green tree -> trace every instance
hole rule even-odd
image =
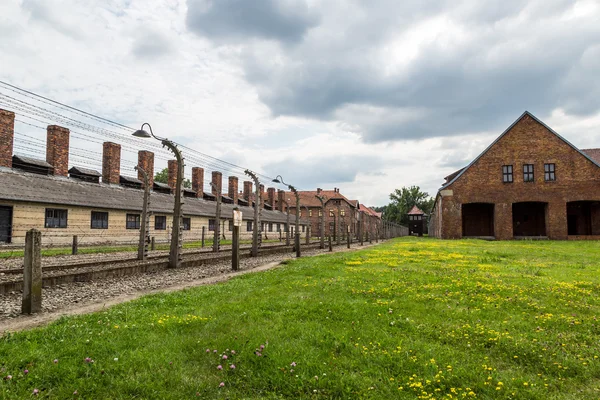
[[[167,184],[168,182],[168,168],[164,168],[164,169],[160,171],[155,174],[154,181],[157,182]],[[190,180],[185,178],[184,177],[183,184],[184,188],[191,188],[192,184]]]
[[[408,224],[408,213],[411,209],[415,205],[428,215],[431,211],[435,200],[426,192],[421,191],[420,186],[412,186],[410,187],[404,187],[400,189],[395,189],[393,193],[390,194],[390,203],[384,207],[384,214],[385,218],[394,222],[399,223],[404,225]]]

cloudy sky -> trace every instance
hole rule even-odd
[[[600,2],[563,0],[430,0],[346,0],[144,0],[1,0],[0,9],[0,79],[135,128],[147,120],[156,132],[197,150],[271,176],[279,174],[303,189],[340,187],[343,193],[370,205],[384,205],[392,189],[415,184],[434,195],[446,175],[467,164],[524,111],[529,110],[580,148],[600,147]]]

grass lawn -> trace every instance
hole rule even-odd
[[[126,252],[137,252],[138,248],[137,244],[135,245],[123,245],[101,246],[79,247],[78,254],[96,254],[103,253]],[[58,247],[56,248],[48,248],[42,249],[42,257],[65,255],[69,255],[73,252],[71,247]],[[0,251],[0,258],[24,257],[24,249],[12,249]],[[194,241],[190,242],[184,242],[182,246],[185,249],[201,249],[202,241]],[[167,243],[160,243],[155,246],[155,250],[169,250],[171,244]],[[263,239],[261,243],[279,243],[279,239]],[[212,247],[212,235],[210,240],[205,240],[205,249]],[[221,245],[231,245],[232,241],[229,239],[220,241]],[[240,244],[251,244],[252,240],[248,239],[240,240]]]
[[[101,399],[108,398],[169,399],[198,398],[360,398],[599,399],[600,395],[600,250],[599,242],[526,242],[442,241],[431,239],[401,238],[371,249],[295,260],[280,269],[242,276],[225,283],[161,295],[153,295],[94,314],[63,319],[47,327],[5,336],[0,341],[0,398],[20,399],[36,397]]]

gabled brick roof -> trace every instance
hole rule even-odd
[[[332,200],[340,199],[345,201],[353,207],[359,202],[355,200],[349,200],[343,195],[336,191],[332,190],[321,190],[320,194],[316,191],[299,191],[300,198],[300,202],[301,206],[316,207],[321,207],[321,203],[316,196],[318,194],[324,198],[325,202]],[[284,199],[288,201],[290,209],[295,208],[295,195],[289,191],[285,191]]]
[[[359,210],[370,216],[381,218],[381,213],[376,212],[372,209],[361,204],[360,203]]]
[[[473,165],[497,143],[521,120],[526,116],[528,116],[547,129],[561,140],[590,161],[599,168],[600,166],[600,161],[592,157],[572,144],[543,122],[528,111],[526,111],[518,118],[495,140],[480,154],[468,165],[452,178],[442,185],[442,187],[438,190],[443,190],[452,184],[459,178]],[[593,153],[599,149],[588,149]]]

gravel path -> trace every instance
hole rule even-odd
[[[116,260],[120,259],[133,258],[137,257],[137,252],[127,251],[125,252],[101,253],[72,255],[48,256],[42,258],[42,266],[67,265],[84,262]],[[3,269],[23,268],[23,257],[14,257],[10,258],[0,259],[0,274]],[[200,251],[208,253],[211,253],[211,247],[207,246],[203,248],[199,247],[193,248],[184,248],[182,253],[183,255]],[[157,250],[148,252],[150,256],[167,256],[170,250]],[[277,246],[285,243],[285,241],[282,242],[264,243],[263,247]],[[220,250],[231,250],[231,245],[221,245]],[[248,244],[241,244],[241,250],[246,250],[252,247]],[[313,241],[312,243],[317,243]]]
[[[36,317],[43,316],[44,323],[56,318],[43,314],[56,314],[57,319],[62,311],[69,308],[69,313],[77,313],[77,307],[84,308],[92,303],[103,303],[120,296],[141,295],[153,290],[180,285],[184,283],[231,273],[231,264],[229,260],[192,268],[184,268],[175,270],[167,269],[155,273],[139,274],[123,277],[111,278],[88,282],[77,282],[59,285],[43,289],[43,312]],[[25,316],[20,314],[21,300],[22,296],[21,291],[0,295],[0,332],[10,330],[12,326],[23,325],[24,320],[37,318],[34,316]],[[294,253],[267,255],[261,257],[244,259],[240,261],[240,272],[245,272],[270,263],[276,265],[282,261],[294,258]],[[322,249],[304,251],[303,256],[312,256],[325,253]],[[371,245],[365,243],[364,247],[354,243],[351,250],[363,249]],[[348,251],[347,246],[334,247],[334,252]]]

